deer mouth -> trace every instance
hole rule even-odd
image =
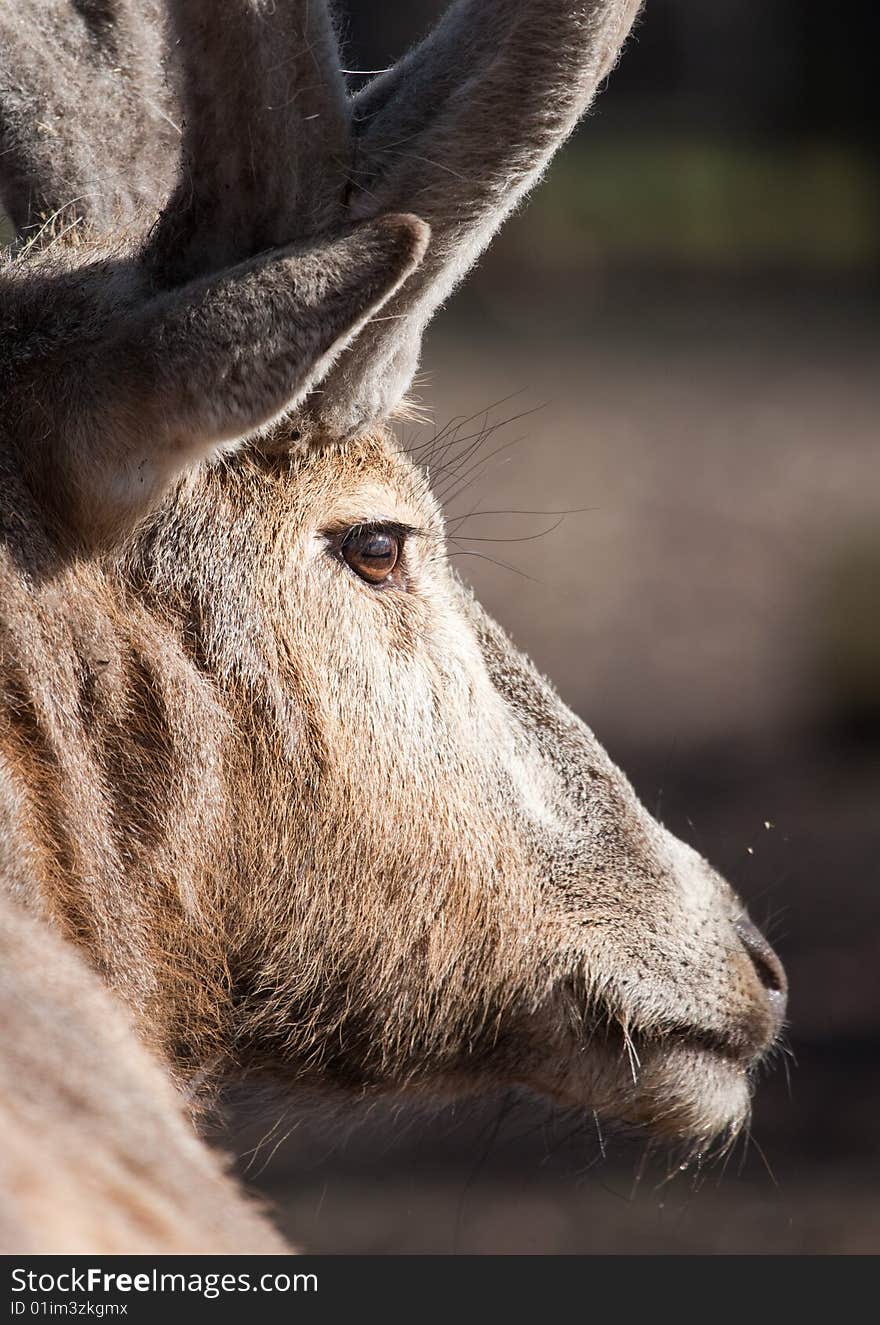
[[[647,1058],[635,1084],[632,1101],[622,1110],[622,1121],[638,1127],[667,1142],[686,1145],[696,1153],[704,1153],[721,1139],[733,1137],[740,1132],[750,1115],[752,1091],[749,1068],[727,1055],[694,1039],[668,1042],[656,1058]]]
[[[750,1113],[753,1073],[773,1042],[737,1026],[727,1034],[683,1023],[648,1032],[632,1027],[626,1033],[613,1024],[579,1042],[574,1057],[548,1080],[530,1083],[568,1108],[594,1110],[604,1121],[645,1132],[662,1141],[705,1153],[718,1138],[731,1138],[743,1127]]]
[[[666,1028],[662,1034],[640,1034],[636,1032],[622,1040],[632,1088],[632,1102],[624,1109],[624,1121],[637,1123],[658,1136],[704,1144],[721,1135],[733,1135],[742,1127],[750,1112],[753,1080],[757,1069],[777,1039],[781,1024],[776,1018],[759,1013],[724,1032],[681,1024]]]
[[[620,1102],[619,1120],[673,1144],[685,1144],[697,1151],[705,1151],[719,1138],[734,1136],[742,1127],[750,1114],[752,1090],[752,1064],[733,1046],[714,1035],[690,1030],[644,1041],[633,1040],[635,1060],[628,1054],[623,1069],[624,1098]]]
[[[762,1034],[755,1036],[736,1032],[726,1035],[703,1029],[679,1026],[668,1029],[662,1037],[655,1037],[655,1043],[676,1046],[725,1061],[739,1070],[751,1071],[759,1064],[775,1038],[775,1033],[769,1038]]]

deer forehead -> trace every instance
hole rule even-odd
[[[376,429],[372,434],[343,443],[332,443],[302,451],[294,467],[289,499],[292,521],[303,529],[387,522],[395,522],[436,538],[443,535],[443,517],[425,475],[416,468],[390,435]]]

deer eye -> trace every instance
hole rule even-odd
[[[403,549],[404,537],[399,531],[381,526],[356,526],[345,535],[339,547],[340,556],[360,578],[373,585],[380,585],[389,581],[398,567]]]

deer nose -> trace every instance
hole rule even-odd
[[[753,922],[745,915],[741,915],[734,922],[734,927],[766,991],[772,1014],[777,1022],[777,1031],[781,1026],[785,1015],[788,987],[787,978],[782,963],[773,949]]]

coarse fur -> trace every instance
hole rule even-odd
[[[572,128],[614,60],[639,7],[630,0],[459,0],[421,47],[351,100],[342,82],[330,18],[316,0],[229,0],[220,26],[207,0],[169,2],[168,78],[147,57],[163,48],[152,9],[109,0],[43,1],[40,25],[17,3],[2,20],[10,51],[41,51],[0,81],[0,140],[17,164],[5,188],[24,238],[0,271],[0,678],[0,865],[4,967],[0,1001],[25,1038],[0,1063],[0,1118],[18,1144],[0,1225],[8,1250],[279,1250],[278,1238],[188,1129],[182,1100],[243,1075],[326,1097],[402,1092],[447,1098],[516,1083],[702,1149],[744,1122],[751,1074],[778,1034],[786,998],[783,970],[726,882],[650,816],[595,739],[483,611],[448,566],[440,508],[386,426],[409,388],[424,324]],[[116,138],[84,144],[97,53],[144,25],[149,39],[115,87],[140,164],[133,184]],[[28,140],[21,106],[37,104],[60,40],[80,71],[83,119],[59,122],[57,156]],[[346,534],[366,527],[395,530],[401,560],[387,583],[368,583],[339,553]],[[182,123],[179,170],[165,129]],[[149,121],[157,130],[149,151],[133,131]],[[17,69],[35,72],[25,98]]]

